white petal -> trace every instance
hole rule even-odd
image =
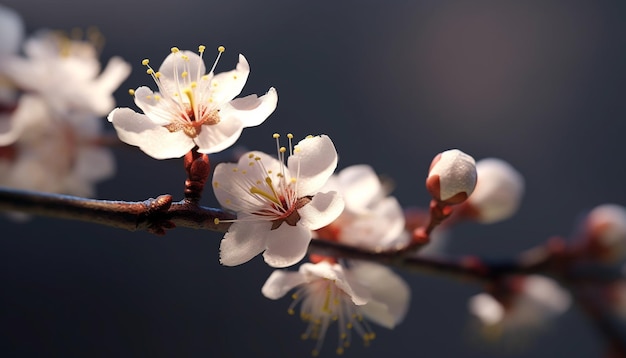
[[[505,310],[501,303],[487,293],[480,293],[470,298],[468,305],[469,311],[479,319],[484,325],[492,325],[501,322],[505,316]]]
[[[219,152],[233,145],[237,140],[240,137],[243,127],[242,123],[236,118],[230,118],[227,120],[222,120],[218,123],[213,125],[203,125],[200,132],[194,141],[199,147],[198,152],[209,154]]]
[[[174,83],[176,78],[181,79],[181,74],[186,71],[188,73],[187,76],[192,81],[196,81],[205,74],[206,70],[203,59],[195,52],[185,50],[174,53],[170,53],[164,60],[159,69],[162,77]],[[173,92],[177,92],[174,88],[170,88]],[[184,55],[188,59],[182,59]]]
[[[322,262],[315,264],[306,263],[300,266],[300,271],[307,277],[309,281],[313,281],[313,277],[320,277],[330,280],[350,297],[353,303],[360,306],[366,304],[370,298],[370,295],[367,289],[357,281],[353,279],[352,280],[344,268],[344,267],[339,264],[331,264],[323,260]]]
[[[84,180],[91,182],[97,181],[109,178],[113,176],[115,172],[115,161],[112,153],[110,150],[98,147],[86,147],[82,146],[77,152],[77,156],[75,160],[73,171],[76,176]]]
[[[297,210],[301,218],[298,223],[311,230],[317,230],[333,222],[341,214],[344,209],[344,200],[335,192],[331,192],[327,193],[319,193],[315,195],[309,203]]]
[[[21,17],[17,12],[10,8],[0,5],[0,54],[11,54],[16,53],[23,38],[24,34],[24,25]]]
[[[228,121],[232,117],[236,118],[246,127],[256,126],[262,123],[275,109],[277,105],[278,97],[275,88],[271,88],[265,95],[258,97],[254,94],[241,98],[237,98],[221,107],[220,116],[224,121]]]
[[[299,197],[315,194],[322,187],[333,173],[337,165],[337,153],[334,145],[330,138],[324,135],[304,139],[297,144],[294,149],[294,154],[288,158],[288,167],[292,177],[296,177],[297,193]]]
[[[192,139],[190,138],[181,131],[171,132],[164,127],[154,123],[145,115],[139,114],[128,108],[118,108],[109,113],[108,120],[113,123],[119,138],[124,142],[128,144],[140,147],[142,151],[156,159],[164,159],[181,157],[191,150],[195,145]]]
[[[271,222],[261,222],[239,221],[232,224],[222,240],[220,246],[220,261],[223,265],[230,266],[234,266],[242,264],[249,261],[263,251],[266,247],[267,238],[270,232]]]
[[[153,123],[161,125],[167,125],[173,122],[171,116],[172,116],[171,109],[175,109],[176,107],[166,99],[156,100],[154,92],[149,88],[145,86],[135,89],[134,99],[135,103]],[[158,91],[155,95],[159,95]]]
[[[266,263],[273,267],[283,268],[293,265],[303,259],[306,254],[311,237],[311,231],[301,225],[291,226],[283,223],[279,228],[270,232],[267,241],[267,249],[263,255]]]
[[[215,103],[225,103],[230,101],[238,95],[240,94],[247,80],[250,70],[249,65],[244,56],[240,54],[239,57],[239,61],[235,69],[230,71],[217,74],[211,79],[211,97]]]
[[[49,125],[49,109],[45,102],[40,96],[34,95],[22,95],[18,104],[17,109],[9,116],[0,120],[0,146],[10,145],[25,135],[29,136],[33,134],[38,137],[40,129]]]
[[[264,296],[271,299],[279,299],[292,289],[299,285],[306,283],[306,279],[304,275],[299,272],[291,272],[284,270],[275,270],[266,281],[261,290]]]
[[[337,175],[342,189],[341,193],[345,200],[347,209],[357,213],[362,212],[368,208],[371,204],[383,196],[382,186],[379,178],[371,166],[367,165],[354,165],[341,170]]]
[[[250,191],[250,183],[254,183],[257,180],[262,180],[267,176],[262,171],[262,167],[275,173],[279,173],[280,163],[274,158],[262,152],[249,152],[242,155],[237,164],[231,163],[220,163],[215,168],[212,181],[215,195],[222,206],[233,211],[239,211],[243,210],[250,213],[256,211],[261,207],[262,203],[256,200]],[[248,155],[261,158],[262,166],[256,165],[250,166],[251,159]]]
[[[402,321],[406,314],[409,306],[410,298],[410,288],[404,280],[390,269],[382,265],[364,262],[353,262],[349,272],[362,284],[368,288],[371,296],[370,301],[362,307],[363,313],[371,320],[387,328],[392,328]]]

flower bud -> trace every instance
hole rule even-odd
[[[626,248],[626,209],[620,205],[612,204],[603,204],[595,208],[587,215],[586,222],[586,226],[588,234],[592,240],[596,240],[597,243],[606,248],[611,248],[621,252]]]
[[[451,149],[443,152],[437,155],[432,161],[426,183],[426,188],[434,199],[448,205],[452,205],[461,203],[467,199],[473,191],[476,184],[477,177],[475,160],[470,156],[457,149]]]
[[[494,158],[481,159],[476,165],[477,180],[476,188],[465,204],[470,207],[475,220],[486,224],[504,220],[512,216],[517,210],[520,204],[524,190],[524,179],[521,174],[505,161]]]

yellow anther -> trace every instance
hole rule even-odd
[[[197,86],[197,82],[193,81],[195,82],[191,82],[190,87],[192,88],[196,88]]]
[[[352,329],[353,326],[352,323],[347,323],[346,326],[348,329]]]
[[[279,153],[285,153],[286,152],[286,148],[284,147],[280,147],[279,151],[281,152]]]
[[[290,182],[291,180],[291,183],[295,183],[296,182],[296,178],[291,178]]]
[[[236,79],[238,78],[237,75],[233,75],[233,79],[237,80]]]
[[[199,53],[203,53],[205,51],[206,47],[207,46],[201,45],[199,45],[198,48]]]
[[[255,162],[249,162],[249,166],[254,166],[255,164]]]
[[[294,300],[298,298],[298,295],[295,293],[291,296],[293,300],[294,298]]]
[[[157,72],[154,74],[156,78],[160,78],[161,77],[161,73],[159,72]]]
[[[256,157],[254,158],[256,161],[260,161],[262,159],[260,157]]]
[[[178,53],[180,50],[176,47],[172,47],[171,50],[172,53]]]
[[[233,172],[237,172],[238,170],[238,168],[233,168],[232,170]]]
[[[294,137],[292,133],[288,133],[287,136],[287,138],[292,139],[294,138],[292,137]]]
[[[201,75],[201,80],[205,81],[209,79],[209,76],[207,75],[203,75],[202,77]]]
[[[308,339],[308,335],[304,334],[303,334],[299,337],[303,340],[307,340]]]
[[[276,133],[274,133],[273,136],[274,139],[278,139],[280,136],[280,134]]]
[[[338,347],[336,351],[337,356],[338,355],[342,355],[344,352],[344,348],[342,347]]]
[[[216,180],[213,184],[214,188],[218,188],[219,184]]]
[[[142,65],[147,66],[149,63],[149,59],[146,59],[142,60]]]
[[[251,152],[248,156],[249,160],[250,159],[254,158],[255,155],[252,153]]]
[[[134,96],[135,94],[135,90],[133,89],[129,89],[128,92],[131,96]]]
[[[288,314],[290,315],[294,315],[295,313],[295,311],[291,308],[288,309]]]
[[[157,101],[161,99],[162,98],[158,95],[154,95],[154,99]]]
[[[190,58],[186,55],[182,55],[181,58],[186,61],[190,60],[188,59]]]
[[[225,47],[223,46],[219,46],[218,48],[218,52],[223,53],[225,51]]]
[[[309,139],[314,137],[312,135],[308,135],[304,138]]]
[[[215,225],[219,225],[220,221],[218,218],[214,218],[214,223]]]
[[[245,175],[246,173],[247,175],[247,171],[246,170],[242,170],[241,173]]]
[[[150,75],[153,75],[154,74],[154,70],[151,68],[150,68],[146,70],[146,73]]]
[[[181,74],[182,79],[183,78],[186,78],[188,76],[188,72],[187,71],[183,71]]]

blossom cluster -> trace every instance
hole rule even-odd
[[[93,196],[95,183],[112,176],[115,171],[115,162],[111,150],[101,147],[103,125],[102,116],[107,114],[114,106],[113,92],[124,81],[131,71],[130,65],[118,57],[113,57],[102,71],[98,56],[99,47],[102,41],[101,35],[95,30],[89,30],[87,39],[71,38],[61,33],[43,29],[25,39],[23,20],[11,9],[0,7],[0,131],[0,185],[22,189],[87,196]]]
[[[490,225],[507,219],[518,211],[525,188],[524,177],[508,163],[495,157],[477,160],[456,148],[437,153],[428,169],[425,186],[432,199],[427,215],[415,215],[404,210],[387,185],[369,164],[350,165],[337,172],[339,155],[329,135],[310,135],[295,143],[293,133],[285,134],[287,144],[279,133],[274,134],[276,155],[254,150],[241,154],[236,163],[219,163],[213,170],[211,181],[215,198],[232,219],[215,219],[214,225],[229,224],[220,244],[219,259],[224,266],[240,266],[259,256],[274,270],[260,290],[266,298],[277,300],[292,292],[288,314],[298,314],[308,324],[301,338],[315,340],[314,356],[320,354],[328,331],[335,323],[339,337],[335,350],[339,355],[357,339],[367,345],[376,337],[370,322],[391,329],[403,322],[410,304],[411,290],[405,279],[386,266],[371,262],[309,253],[311,240],[325,240],[373,253],[398,252],[413,258],[419,255],[443,255],[444,229],[464,219]],[[251,70],[246,57],[240,53],[234,69],[216,74],[216,68],[225,48],[220,45],[210,69],[205,64],[206,45],[190,52],[173,46],[157,70],[148,58],[140,62],[157,88],[142,86],[129,91],[138,109],[115,108],[113,93],[130,73],[132,67],[119,57],[112,57],[102,70],[98,55],[102,35],[90,30],[85,40],[44,29],[25,39],[24,26],[18,14],[0,6],[0,186],[85,196],[94,196],[94,183],[114,175],[114,162],[111,152],[102,145],[107,140],[102,131],[105,115],[122,142],[137,147],[155,160],[218,153],[236,144],[244,128],[261,125],[275,110],[278,103],[277,89],[271,87],[262,95],[251,94],[240,97]],[[490,337],[534,331],[569,308],[573,297],[555,280],[538,274],[500,276],[469,300],[468,309]],[[626,208],[608,203],[594,209],[586,215],[580,230],[574,257],[596,262],[613,262],[624,258],[626,251]],[[626,316],[626,284],[614,284],[604,291],[618,313]]]

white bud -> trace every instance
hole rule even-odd
[[[626,246],[626,209],[620,205],[612,204],[603,204],[593,209],[588,215],[586,221],[587,230],[592,237],[600,240],[603,245],[610,247]]]
[[[474,191],[467,201],[467,205],[471,206],[475,215],[475,219],[480,222],[485,224],[505,220],[512,216],[518,210],[524,191],[524,179],[521,174],[505,161],[494,158],[481,159],[476,165],[477,175],[477,183]]]
[[[437,155],[433,160],[431,164],[428,177],[426,181],[426,186],[433,198],[446,204],[458,204],[466,200],[473,191],[476,184],[477,177],[475,160],[472,157],[457,149],[451,149],[443,152]]]

